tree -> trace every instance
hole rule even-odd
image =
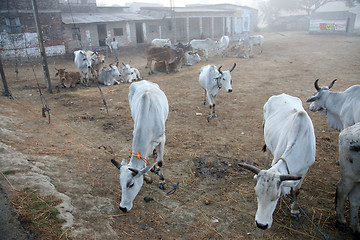
[[[307,12],[307,15],[311,15],[313,13],[319,8],[324,5],[328,3],[337,1],[339,0],[297,0],[297,4],[299,9],[304,10]],[[350,0],[345,0],[348,1],[352,1]]]

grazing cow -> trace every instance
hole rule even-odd
[[[314,85],[317,92],[315,92],[314,96],[310,97],[306,102],[312,102],[310,106],[310,110],[314,112],[319,111],[322,113],[327,115],[328,119],[328,123],[332,129],[341,131],[345,128],[351,126],[356,123],[360,121],[360,85],[353,85],[343,92],[330,92],[331,87],[332,87],[337,79],[333,80],[329,86],[319,88],[318,83],[318,78]]]
[[[130,162],[128,164],[124,159],[121,165],[113,159],[112,163],[120,169],[120,183],[122,191],[122,196],[120,205],[120,209],[125,212],[127,212],[131,210],[133,206],[133,201],[143,185],[143,175],[155,166],[157,162],[160,168],[162,165],[164,150],[166,136],[165,135],[165,122],[166,122],[169,110],[168,102],[166,96],[157,84],[144,80],[132,83],[129,89],[129,100],[132,117],[134,121],[133,139],[132,146],[132,152],[136,153],[136,156],[131,156]],[[154,150],[159,144],[159,151],[156,162],[147,166],[146,159]]]
[[[213,40],[209,38],[204,39],[206,40],[199,40],[195,39],[190,41],[190,43],[193,49],[196,50],[204,50],[205,52],[205,56],[207,62],[208,60],[208,55],[209,51],[213,50],[218,49],[219,44],[218,42]]]
[[[107,86],[111,86],[115,84],[113,83],[119,84],[119,82],[114,78],[116,77],[120,77],[121,75],[118,69],[118,64],[115,65],[117,66],[113,66],[111,63],[109,66],[109,69],[103,69],[98,78],[98,82],[102,84]]]
[[[74,62],[76,66],[79,70],[83,78],[82,83],[86,85],[88,82],[88,72],[90,68],[91,70],[91,60],[84,50],[76,50],[78,51],[74,51],[75,59],[74,57]]]
[[[249,47],[251,52],[253,52],[253,49],[255,45],[259,47],[259,53],[262,53],[263,49],[262,46],[264,41],[264,37],[261,35],[252,35],[254,36],[250,36],[243,38],[242,37],[239,41],[239,46],[242,46]]]
[[[54,77],[59,76],[61,85],[65,87],[65,88],[76,87],[76,84],[80,82],[81,78],[81,74],[78,72],[68,71],[67,72],[65,68],[61,69],[58,69],[54,68],[58,71],[57,72]]]
[[[93,76],[93,77],[97,79],[99,75],[100,69],[102,68],[104,61],[105,63],[105,58],[104,54],[96,52],[90,51],[91,50],[87,51],[86,52],[86,53],[91,60],[91,72]]]
[[[346,229],[346,222],[344,214],[344,204],[347,197],[349,197],[350,207],[350,226],[354,234],[354,239],[360,239],[360,235],[359,216],[358,217],[360,202],[360,123],[356,123],[355,125],[345,128],[339,135],[339,158],[341,178],[337,186],[335,203],[336,202],[336,224],[339,229],[345,231]]]
[[[201,61],[201,59],[198,53],[197,52],[193,52],[187,51],[189,52],[185,52],[185,64],[183,65],[190,66],[191,66]]]
[[[172,44],[171,45],[171,40],[169,39],[154,39],[152,40],[152,44],[153,46],[164,47],[169,46],[169,48]]]
[[[133,81],[141,80],[142,79],[140,73],[138,69],[130,66],[129,64],[124,64],[123,62],[123,66],[121,76],[123,82],[130,83]]]
[[[265,230],[271,227],[273,220],[272,215],[281,196],[291,193],[294,198],[298,195],[300,187],[309,168],[315,162],[315,156],[316,146],[314,130],[312,122],[305,110],[303,109],[301,99],[284,94],[270,97],[264,106],[264,135],[266,147],[272,154],[274,158],[272,161],[272,167],[267,170],[261,170],[251,165],[239,163],[239,166],[243,167],[255,173],[257,182],[255,188],[255,192],[257,196],[258,207],[255,218],[255,222],[258,227]],[[291,216],[298,220],[300,214],[298,205],[295,200],[291,206]]]
[[[202,67],[200,73],[199,78],[199,82],[201,86],[205,91],[205,95],[204,104],[206,104],[206,98],[208,99],[210,108],[210,112],[208,118],[208,122],[212,117],[216,117],[215,110],[216,97],[222,87],[226,87],[225,88],[227,92],[232,92],[231,82],[232,84],[231,73],[236,66],[235,62],[233,66],[229,71],[221,71],[221,66],[217,69],[216,65],[209,65]]]
[[[151,68],[152,64],[152,60],[159,61],[164,61],[165,63],[166,72],[169,73],[169,64],[179,59],[183,60],[184,58],[184,53],[183,49],[179,48],[180,49],[175,50],[169,47],[162,47],[150,46],[145,50],[145,54],[147,59],[147,65],[146,67],[150,69],[149,74],[152,74],[153,72]]]

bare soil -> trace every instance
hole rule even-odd
[[[8,85],[15,99],[0,97],[0,122],[1,152],[3,156],[8,150],[20,154],[25,160],[13,165],[12,157],[3,157],[1,161],[10,160],[6,165],[0,163],[1,172],[14,170],[14,173],[1,178],[0,182],[6,192],[11,195],[12,188],[20,189],[31,184],[26,177],[32,170],[46,177],[56,191],[70,198],[67,213],[71,215],[65,233],[75,239],[291,239],[323,239],[304,214],[298,222],[290,218],[290,197],[284,197],[280,200],[274,213],[274,224],[271,229],[265,231],[257,228],[254,223],[254,217],[257,207],[253,174],[238,167],[237,162],[247,162],[264,169],[267,155],[261,151],[264,142],[262,126],[263,106],[271,95],[286,93],[300,98],[307,109],[306,99],[315,91],[313,84],[316,79],[320,78],[320,85],[328,85],[334,78],[338,79],[333,88],[334,91],[342,91],[360,82],[360,37],[311,35],[305,32],[285,32],[280,33],[264,33],[265,40],[263,54],[255,53],[252,59],[211,56],[208,62],[203,61],[193,66],[184,66],[179,73],[148,75],[143,49],[120,53],[120,62],[129,63],[139,69],[144,79],[158,83],[169,99],[170,112],[166,125],[166,140],[163,171],[166,178],[180,183],[180,188],[172,195],[165,194],[171,189],[171,184],[165,192],[159,189],[155,180],[153,184],[144,184],[134,203],[134,208],[128,213],[123,213],[118,209],[121,195],[118,170],[111,164],[110,159],[127,159],[131,148],[133,124],[127,99],[129,84],[124,83],[109,87],[102,86],[109,113],[107,113],[96,84],[86,87],[79,85],[73,89],[54,88],[54,94],[47,93],[41,65],[38,60],[29,63],[22,61],[18,63],[18,76],[15,62],[3,62]],[[338,132],[328,126],[326,117],[306,110],[313,121],[317,140],[316,161],[306,176],[298,201],[308,216],[326,236],[338,239],[350,239],[352,234],[338,231],[335,227],[335,208],[334,201],[336,185],[339,178],[339,168],[335,163],[338,157]],[[221,90],[216,105],[217,118],[207,121],[209,107],[203,104],[204,93],[198,83],[199,70],[203,65],[212,64],[228,69],[236,62],[237,66],[232,73],[232,94]],[[50,58],[48,63],[54,87],[59,81],[55,76],[55,68],[65,67],[70,70],[77,70],[72,59]],[[50,108],[51,122],[41,116],[41,104],[36,78]],[[31,187],[42,188],[38,179]],[[153,201],[145,202],[143,197],[151,197]]]

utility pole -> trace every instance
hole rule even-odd
[[[5,75],[2,64],[1,55],[0,53],[0,75],[2,82],[3,89],[2,93],[3,95],[11,98],[12,96],[8,88],[6,80]]]
[[[32,4],[33,6],[35,23],[37,31],[38,36],[38,40],[40,49],[41,57],[42,57],[43,69],[46,83],[48,92],[51,93],[52,93],[52,91],[50,77],[47,62],[46,54],[42,36],[42,32],[40,27],[40,23],[38,14],[38,10],[36,0],[32,0]]]

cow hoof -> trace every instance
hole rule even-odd
[[[291,218],[294,220],[299,221],[300,220],[300,216],[302,216],[298,213],[291,213]]]
[[[167,188],[165,183],[164,182],[160,182],[159,184],[159,188],[162,190],[166,190],[166,188]]]
[[[212,117],[215,118],[218,116],[215,114],[213,114]]]
[[[345,232],[347,232],[347,227],[346,223],[342,223],[338,221],[336,221],[336,229],[337,227],[340,231]]]

